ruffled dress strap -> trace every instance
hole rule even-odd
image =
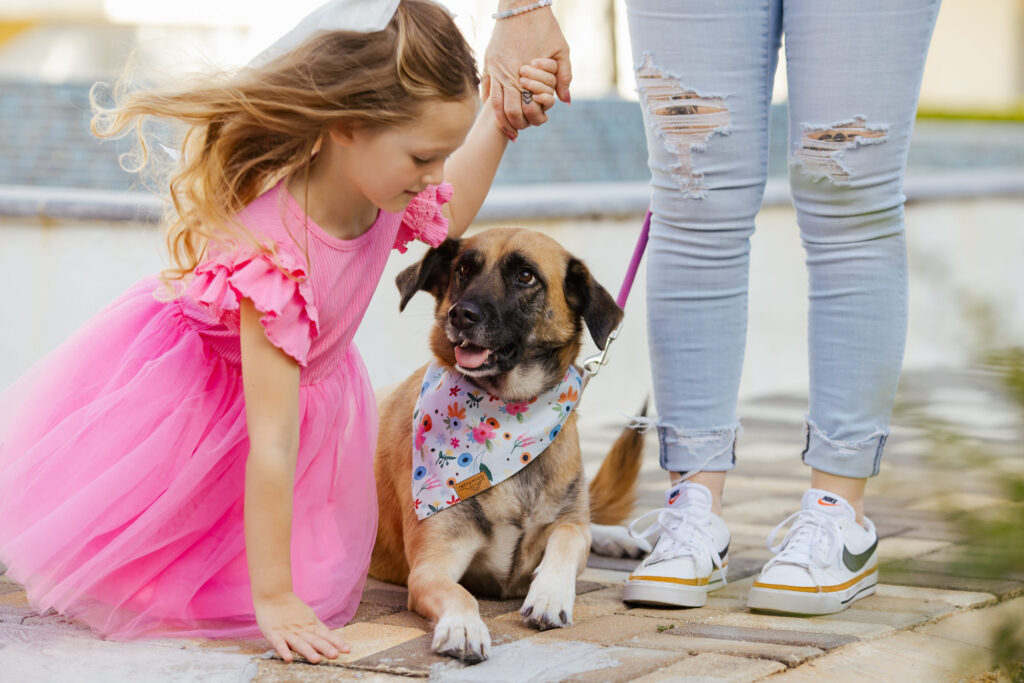
[[[297,256],[280,247],[272,251],[253,247],[215,254],[195,268],[193,281],[188,288],[188,293],[195,301],[211,310],[225,323],[237,322],[241,298],[249,298],[262,314],[260,321],[270,341],[305,368],[311,343],[319,334],[319,321],[306,266]]]
[[[401,253],[406,253],[409,241],[419,240],[433,247],[439,246],[447,236],[449,224],[441,209],[442,205],[450,201],[453,192],[451,184],[443,183],[439,185],[429,186],[414,197],[406,208],[393,247]]]

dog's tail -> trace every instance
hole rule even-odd
[[[589,486],[591,521],[597,524],[618,525],[624,522],[632,513],[637,496],[636,483],[642,460],[644,435],[640,430],[627,426],[621,433],[604,459],[601,466]],[[646,399],[639,415],[646,417],[647,411]]]

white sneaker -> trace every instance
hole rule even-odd
[[[624,602],[687,607],[698,607],[706,604],[707,592],[724,586],[730,536],[724,521],[711,511],[712,497],[710,491],[703,485],[691,482],[684,482],[669,489],[666,495],[666,504],[664,508],[653,510],[635,520],[630,526],[630,532],[639,538],[660,534],[654,549],[628,578],[625,584],[623,598]],[[634,532],[635,525],[654,514],[658,519],[641,533]]]
[[[878,573],[877,550],[878,538],[873,523],[865,517],[866,529],[856,522],[856,515],[849,503],[837,495],[818,489],[810,489],[803,496],[802,509],[779,524],[768,537],[768,546],[776,555],[766,563],[748,595],[748,607],[752,609],[794,614],[827,614],[842,611],[854,602],[875,592]],[[780,544],[771,545],[778,534],[792,520],[792,525]]]

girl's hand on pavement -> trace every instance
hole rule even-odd
[[[255,615],[260,630],[284,661],[289,662],[293,660],[293,651],[314,664],[319,663],[323,657],[334,659],[342,653],[347,653],[351,650],[338,635],[330,630],[317,618],[312,609],[293,593],[286,593],[272,598],[254,599]]]

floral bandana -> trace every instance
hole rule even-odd
[[[416,513],[421,520],[458,503],[511,477],[540,455],[555,438],[578,402],[582,386],[582,375],[571,366],[558,386],[528,401],[504,402],[472,384],[468,378],[435,362],[427,368],[413,417],[412,480],[413,503]]]

